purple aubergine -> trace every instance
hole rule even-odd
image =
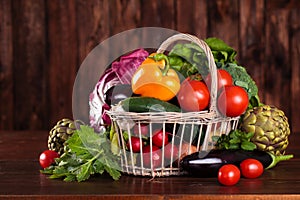
[[[134,95],[132,91],[131,86],[130,84],[117,84],[106,91],[105,96],[105,102],[109,105],[115,105],[122,100],[123,100]]]
[[[180,163],[182,170],[186,172],[191,175],[201,177],[216,177],[220,168],[221,167],[226,164],[233,164],[239,167],[241,162],[246,159],[251,158],[255,159],[261,162],[266,170],[273,167],[280,161],[291,159],[294,155],[284,155],[276,156],[269,152],[257,150],[250,151],[242,150],[243,149],[235,150],[221,150],[215,149],[208,152],[204,151],[197,152],[187,156],[182,159]]]

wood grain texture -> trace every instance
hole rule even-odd
[[[196,35],[200,38],[213,37],[219,37],[238,51],[237,59],[241,65],[245,66],[259,87],[259,94],[263,103],[272,104],[282,109],[290,119],[292,130],[300,131],[300,126],[298,122],[300,118],[298,102],[300,101],[299,90],[300,75],[299,54],[299,19],[300,1],[294,0],[278,0],[274,1],[262,0],[191,0],[187,1],[181,0],[152,1],[140,0],[70,0],[66,1],[52,0],[43,0],[37,1],[1,0],[0,8],[0,129],[10,130],[41,129],[49,129],[60,119],[66,117],[73,118],[72,95],[74,82],[81,65],[85,59],[96,46],[110,37],[123,31],[141,27],[162,27]],[[124,52],[131,44],[140,42],[141,38],[133,37],[132,41],[127,41],[116,46],[111,46],[112,51]],[[80,101],[78,108],[79,116],[89,113],[88,97],[77,97]],[[96,79],[99,74],[89,71],[87,76]],[[105,56],[109,57],[112,52],[106,51]],[[87,90],[83,87],[78,90]],[[152,37],[145,34],[144,37]]]
[[[300,117],[300,105],[299,107],[300,94],[300,45],[299,47],[300,41],[300,14],[299,10],[294,9],[291,13],[291,24],[290,45],[290,53],[291,75],[291,80],[290,84],[291,90],[291,94],[290,99],[292,111],[291,112],[290,119],[292,126],[293,130],[300,130],[300,125],[299,121]]]
[[[90,1],[81,0],[77,1],[76,8],[76,26],[77,32],[78,50],[79,54],[77,60],[78,70],[85,70],[84,76],[79,75],[79,71],[77,71],[76,76],[76,86],[74,83],[72,102],[73,100],[73,109],[72,109],[74,118],[82,119],[84,121],[88,122],[89,110],[88,97],[89,93],[93,90],[93,86],[98,82],[94,82],[87,86],[81,83],[86,83],[93,80],[98,80],[101,75],[99,69],[99,73],[98,73],[88,67],[98,65],[100,69],[107,68],[101,64],[106,61],[102,59],[109,56],[109,51],[101,51],[102,56],[100,61],[98,57],[94,59],[88,63],[87,58],[93,50],[110,36],[110,24],[108,23],[110,16],[110,7],[109,0],[98,1],[94,0]]]
[[[265,7],[263,0],[254,1],[250,0],[244,0],[240,2],[240,7],[239,5],[240,13],[239,38],[239,43],[238,60],[241,65],[246,67],[248,72],[255,81],[259,88],[263,87],[264,76],[265,72],[264,70],[265,48],[265,23],[264,19]],[[259,89],[259,95],[262,99],[263,102],[263,91]]]
[[[208,23],[208,37],[215,37],[222,38],[225,42],[231,46],[236,49],[238,49],[239,29],[239,8],[238,6],[240,1],[236,0],[217,0],[213,1],[207,1],[208,5],[207,9],[209,22]]]
[[[46,126],[48,119],[47,96],[48,92],[46,90],[46,59],[45,16],[44,8],[45,6],[44,1],[27,0],[29,1],[12,1],[13,25],[13,67],[14,77],[13,81],[14,85],[14,128],[19,129],[41,129]]]
[[[47,79],[49,84],[48,93],[49,102],[48,107],[50,112],[49,117],[49,124],[54,125],[57,120],[65,117],[72,118],[72,90],[78,66],[77,58],[78,56],[78,49],[76,21],[76,9],[74,1],[67,1],[51,0],[46,3],[48,17],[48,35],[48,51]]]
[[[264,84],[264,101],[276,106],[285,111],[286,115],[289,116],[291,111],[290,106],[290,98],[286,98],[291,94],[290,86],[291,74],[290,52],[289,39],[289,14],[290,10],[285,8],[286,4],[281,4],[279,8],[277,1],[267,1],[266,29],[266,39],[265,58],[264,67],[265,73],[266,71],[263,86]]]
[[[175,13],[176,9],[175,7],[175,3],[173,0],[163,1],[156,0],[152,1],[147,1],[143,0],[142,2],[141,0],[141,25],[143,26],[147,26],[160,27],[174,29],[175,25],[175,17],[176,19]]]
[[[164,200],[171,199],[175,200],[184,199],[233,199],[245,200],[256,199],[266,200],[281,199],[287,200],[300,198],[300,171],[299,173],[300,162],[299,158],[300,152],[300,148],[298,144],[300,134],[297,132],[291,136],[291,145],[288,153],[292,153],[296,156],[292,160],[280,162],[275,168],[269,170],[265,170],[262,176],[256,179],[249,179],[241,178],[238,184],[230,187],[226,187],[219,184],[216,178],[207,178],[183,176],[159,177],[152,179],[146,177],[123,175],[118,181],[114,181],[109,175],[94,175],[89,180],[80,183],[74,182],[65,182],[59,179],[55,180],[49,179],[49,176],[39,173],[40,167],[37,159],[39,154],[46,147],[47,135],[47,131],[0,131],[0,139],[3,143],[0,149],[0,199],[97,199],[122,199],[127,200],[131,199],[135,200],[158,199]]]
[[[14,96],[13,89],[14,85],[12,79],[13,81],[13,74],[14,72],[12,67],[13,59],[13,42],[12,31],[13,27],[12,22],[12,11],[11,4],[10,0],[4,0],[0,2],[0,97],[1,101],[0,112],[0,129],[13,129],[14,127],[13,123],[14,119],[14,114],[13,116],[14,108]],[[3,104],[5,99],[5,105]]]
[[[206,38],[207,36],[208,21],[208,16],[207,1],[205,0],[194,0],[187,2],[188,1],[184,1],[180,0],[182,1],[176,1],[176,8],[177,10],[176,15],[176,27],[179,32],[186,33],[191,33],[191,32],[195,35],[200,38]]]

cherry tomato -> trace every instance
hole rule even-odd
[[[153,168],[157,168],[157,167],[161,166],[162,162],[161,149],[160,151],[159,147],[153,145],[152,148],[152,166]],[[150,145],[146,145],[148,146],[144,146],[143,151],[143,163],[145,167],[150,167],[151,165],[151,156],[150,149],[151,151]]]
[[[140,152],[140,148],[143,147],[143,142],[141,142],[139,137],[136,137],[132,136],[131,139],[131,144],[132,150],[135,154],[136,153]],[[130,149],[130,142],[128,139],[127,143],[127,147],[129,151]]]
[[[223,185],[229,186],[237,184],[240,179],[240,172],[239,168],[232,164],[226,164],[221,167],[218,172],[218,181]]]
[[[40,165],[42,168],[46,168],[48,167],[55,162],[55,158],[58,158],[59,156],[59,155],[56,151],[50,150],[46,150],[42,152],[39,157],[39,161]]]
[[[245,160],[241,162],[240,167],[242,175],[243,176],[246,178],[256,178],[262,175],[264,168],[261,162],[255,159],[245,159]]]
[[[163,134],[163,130],[157,130],[155,131],[154,131],[152,139],[152,143],[156,146],[158,147],[162,147],[164,143],[164,145],[167,145],[169,141],[168,140],[168,135],[171,133],[165,132],[165,134]]]
[[[141,132],[141,135],[146,136],[147,136],[149,132],[149,128],[147,124],[140,124],[140,127],[139,124],[136,124],[133,128],[133,132],[135,135],[139,135],[139,132]]]
[[[226,116],[231,117],[236,117],[244,113],[248,106],[249,101],[247,92],[242,88],[238,86],[233,85],[231,86],[225,86],[224,89],[219,96],[217,102],[220,113]]]
[[[226,70],[222,69],[218,69],[217,72],[218,83],[217,88],[219,90],[223,88],[224,86],[233,85],[233,80],[231,76]],[[211,74],[208,74],[208,75],[205,80],[208,87],[210,90],[211,84]]]
[[[178,155],[178,153],[179,151],[177,146],[175,145],[173,145],[170,143],[164,147],[164,157],[169,160],[171,160],[172,157],[173,161],[175,160]]]
[[[197,111],[201,111],[207,108],[209,104],[210,96],[209,90],[208,89],[206,85],[203,81],[194,80],[190,80],[188,77],[181,85],[180,89],[177,96],[178,101],[181,108],[186,111],[192,111],[190,112]]]

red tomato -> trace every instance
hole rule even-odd
[[[262,175],[264,168],[261,162],[255,159],[247,159],[243,161],[242,161],[240,165],[241,172],[244,177],[247,178],[256,178]]]
[[[141,135],[147,136],[149,131],[149,129],[148,124],[140,124],[140,127],[139,124],[136,124],[133,128],[133,132],[135,135],[139,135],[139,132],[141,132]]]
[[[240,172],[239,168],[232,164],[226,164],[221,167],[218,172],[218,181],[223,185],[229,186],[237,184],[240,179]]]
[[[224,86],[233,85],[233,80],[231,76],[226,70],[222,69],[218,69],[217,72],[218,83],[217,88],[219,90],[223,88]],[[208,87],[210,90],[211,84],[211,74],[208,74],[208,75],[205,80]]]
[[[247,92],[242,88],[241,87],[232,85],[233,86],[225,86],[224,89],[219,96],[217,102],[219,111],[224,115],[230,117],[236,117],[244,113],[248,106],[249,101]]]
[[[163,134],[163,130],[157,130],[153,133],[152,142],[153,144],[158,147],[162,147],[163,145],[163,141],[165,146],[166,145],[167,145],[169,141],[168,140],[168,135],[171,133],[165,132],[165,134]]]
[[[203,81],[193,80],[189,80],[189,78],[187,78],[181,85],[179,92],[178,91],[177,97],[179,104],[182,109],[186,111],[201,111],[207,108],[209,104],[210,96],[210,95],[209,91],[206,85]]]
[[[177,146],[176,145],[172,145],[171,143],[167,145],[164,148],[164,157],[169,160],[171,160],[172,157],[173,161],[175,160],[178,155],[178,153],[179,151]]]
[[[48,167],[55,162],[55,158],[58,158],[59,156],[59,155],[56,151],[50,150],[46,150],[40,154],[39,159],[40,166],[43,168],[47,168]]]
[[[141,142],[139,137],[133,137],[132,135],[131,140],[131,144],[132,150],[135,154],[136,153],[140,152],[140,148],[143,147],[143,142]],[[130,141],[128,140],[127,143],[127,147],[129,151],[130,149]]]
[[[157,167],[161,166],[162,162],[161,150],[156,146],[153,145],[152,148],[152,166],[153,168],[157,168]],[[151,167],[151,156],[150,149],[151,151],[150,145],[146,145],[148,146],[144,146],[143,151],[143,163],[145,167]]]

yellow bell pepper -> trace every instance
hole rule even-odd
[[[167,56],[160,54],[156,54],[154,55],[150,55],[146,60],[146,62],[142,63],[134,74],[131,81],[132,91],[136,94],[143,96],[152,97],[157,98],[164,101],[167,101],[175,97],[178,92],[180,88],[180,80],[175,70],[171,69],[168,60]],[[154,61],[148,60],[153,59]]]
[[[156,53],[152,53],[140,64],[142,65],[144,64],[155,63],[159,65],[163,68],[165,65],[166,64],[165,59],[156,60],[156,58],[155,60],[156,56],[160,56],[160,55]]]

